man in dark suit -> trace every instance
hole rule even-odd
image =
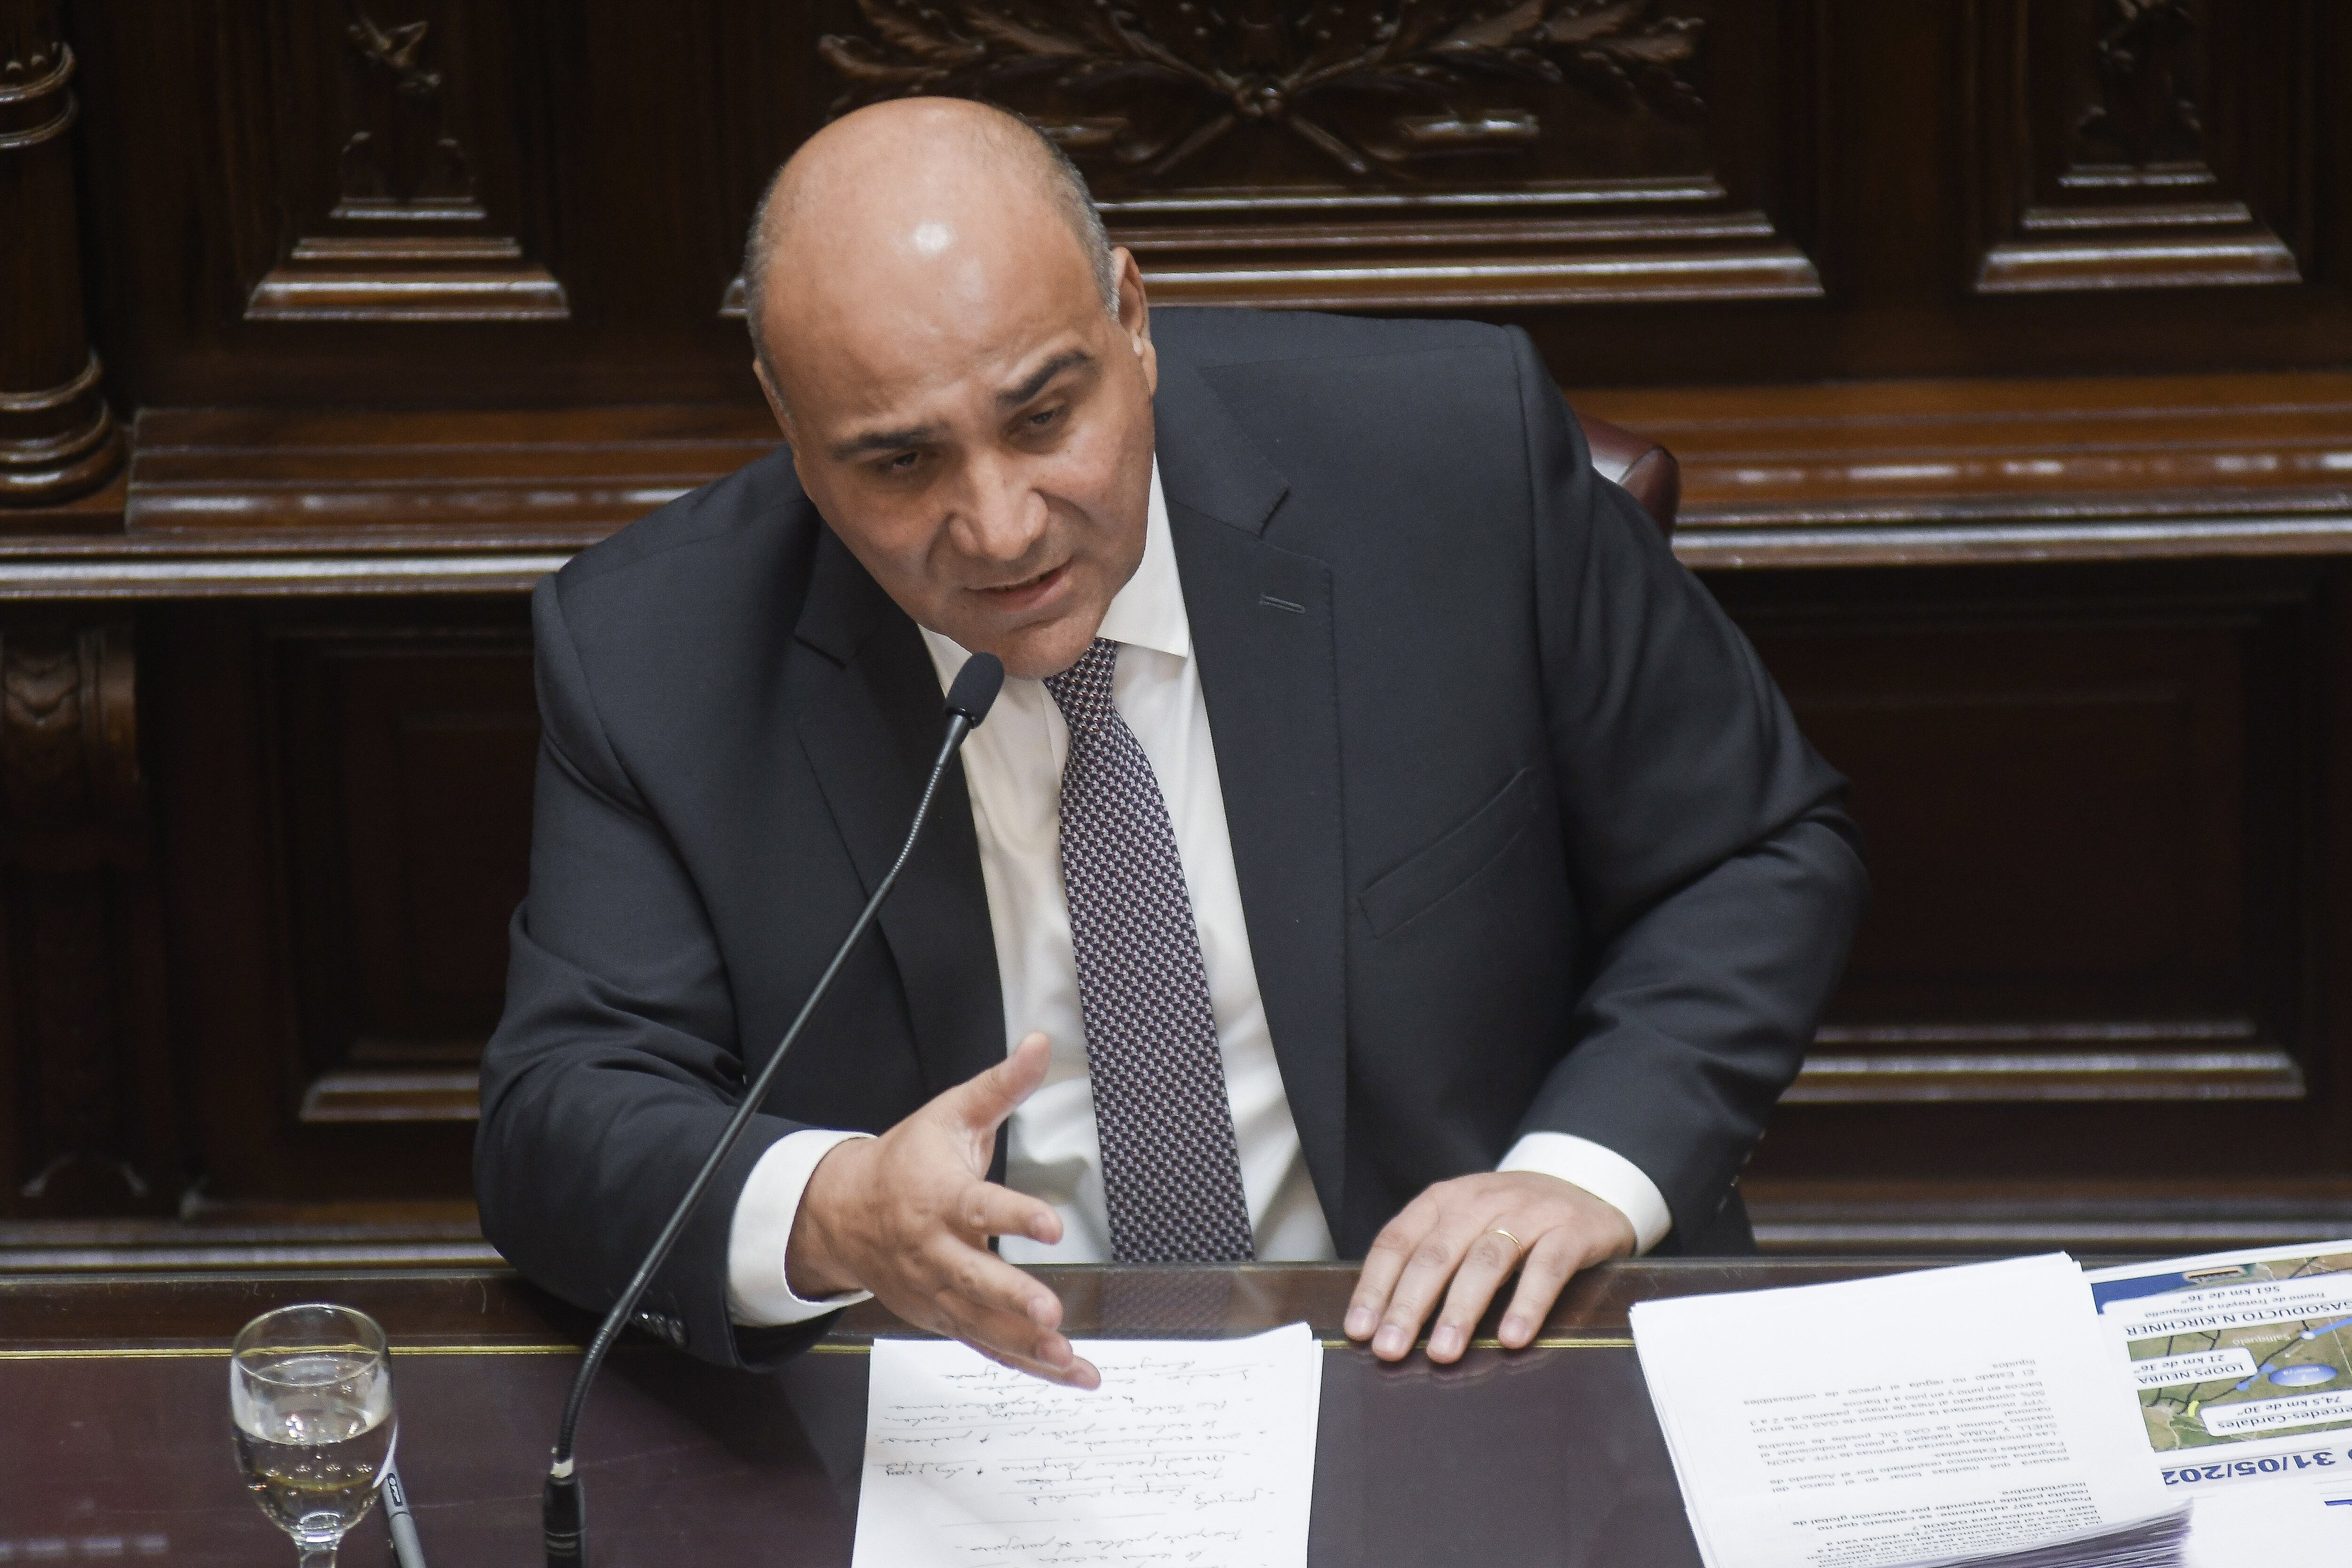
[[[921,100],[860,110],[812,139],[771,189],[746,263],[758,366],[790,448],[682,499],[576,560],[534,596],[543,728],[530,896],[516,918],[507,1015],[485,1058],[478,1179],[486,1231],[532,1278],[583,1304],[614,1296],[895,852],[940,733],[941,688],[971,650],[998,654],[1011,679],[965,752],[897,892],[785,1065],[771,1099],[651,1291],[643,1321],[693,1352],[727,1363],[772,1356],[857,1292],[1044,1377],[1092,1384],[1025,1260],[1365,1258],[1347,1331],[1393,1361],[1429,1323],[1428,1354],[1448,1362],[1515,1272],[1501,1339],[1525,1344],[1575,1268],[1654,1246],[1697,1253],[1752,1246],[1732,1184],[1801,1058],[1845,954],[1866,885],[1838,778],[1808,746],[1752,651],[1625,493],[1591,474],[1583,440],[1525,336],[1474,325],[1148,309],[1133,258],[1108,247],[1074,171],[1021,122],[972,104]]]

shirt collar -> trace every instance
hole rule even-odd
[[[1184,658],[1190,658],[1189,621],[1185,610],[1158,460],[1155,454],[1150,476],[1145,547],[1138,568],[1108,607],[1097,636]],[[971,655],[945,635],[923,626],[922,633],[944,689]]]
[[[1150,477],[1146,542],[1139,567],[1108,605],[1097,636],[1118,642],[1149,648],[1183,658],[1190,657],[1189,628],[1158,461],[1155,455]]]

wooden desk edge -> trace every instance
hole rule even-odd
[[[380,1317],[401,1357],[577,1355],[593,1324],[586,1314],[535,1289],[509,1270],[411,1268],[384,1270],[133,1272],[68,1275],[0,1274],[0,1363],[74,1360],[188,1359],[225,1355],[238,1326],[260,1311],[299,1300],[339,1300]],[[1234,1337],[1304,1321],[1327,1350],[1370,1353],[1341,1336],[1339,1327],[1356,1273],[1350,1263],[1189,1269],[1050,1265],[1035,1271],[1064,1297],[1072,1336],[1083,1339]],[[1631,1349],[1629,1307],[1649,1298],[1799,1284],[1922,1266],[1930,1260],[1675,1259],[1607,1265],[1578,1278],[1529,1350],[1560,1351]],[[870,1302],[843,1314],[812,1353],[868,1354],[874,1339],[919,1334]],[[670,1353],[655,1341],[633,1337],[622,1342],[625,1352]],[[1473,1349],[1500,1351],[1491,1320],[1472,1341]],[[1204,1285],[1222,1288],[1204,1302],[1198,1299]]]

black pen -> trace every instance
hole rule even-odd
[[[383,1471],[382,1485],[385,1516],[399,1568],[425,1568],[425,1562],[406,1495],[395,1465],[388,1461]]]

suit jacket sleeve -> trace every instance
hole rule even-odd
[[[1811,747],[1747,639],[1674,556],[1655,525],[1625,491],[1592,474],[1584,441],[1528,338],[1514,334],[1533,503],[1537,614],[1547,710],[1575,893],[1586,921],[1585,983],[1567,1053],[1543,1083],[1520,1129],[1576,1133],[1621,1152],[1650,1176],[1665,1198],[1680,1237],[1704,1232],[1722,1209],[1774,1103],[1800,1070],[1819,1012],[1840,976],[1868,888],[1856,833],[1843,808],[1845,782]]]
[[[529,1277],[583,1307],[608,1310],[717,1139],[744,1088],[730,986],[705,910],[687,871],[604,735],[587,674],[565,624],[559,579],[546,580],[532,598],[537,675],[543,736],[538,764],[529,893],[512,921],[506,1013],[484,1055],[475,1177],[486,1236]],[[639,1323],[703,1358],[734,1365],[769,1359],[821,1332],[824,1321],[777,1331],[735,1331],[726,1314],[728,1228],[739,1192],[764,1151],[800,1125],[762,1114],[724,1165],[641,1306]]]

